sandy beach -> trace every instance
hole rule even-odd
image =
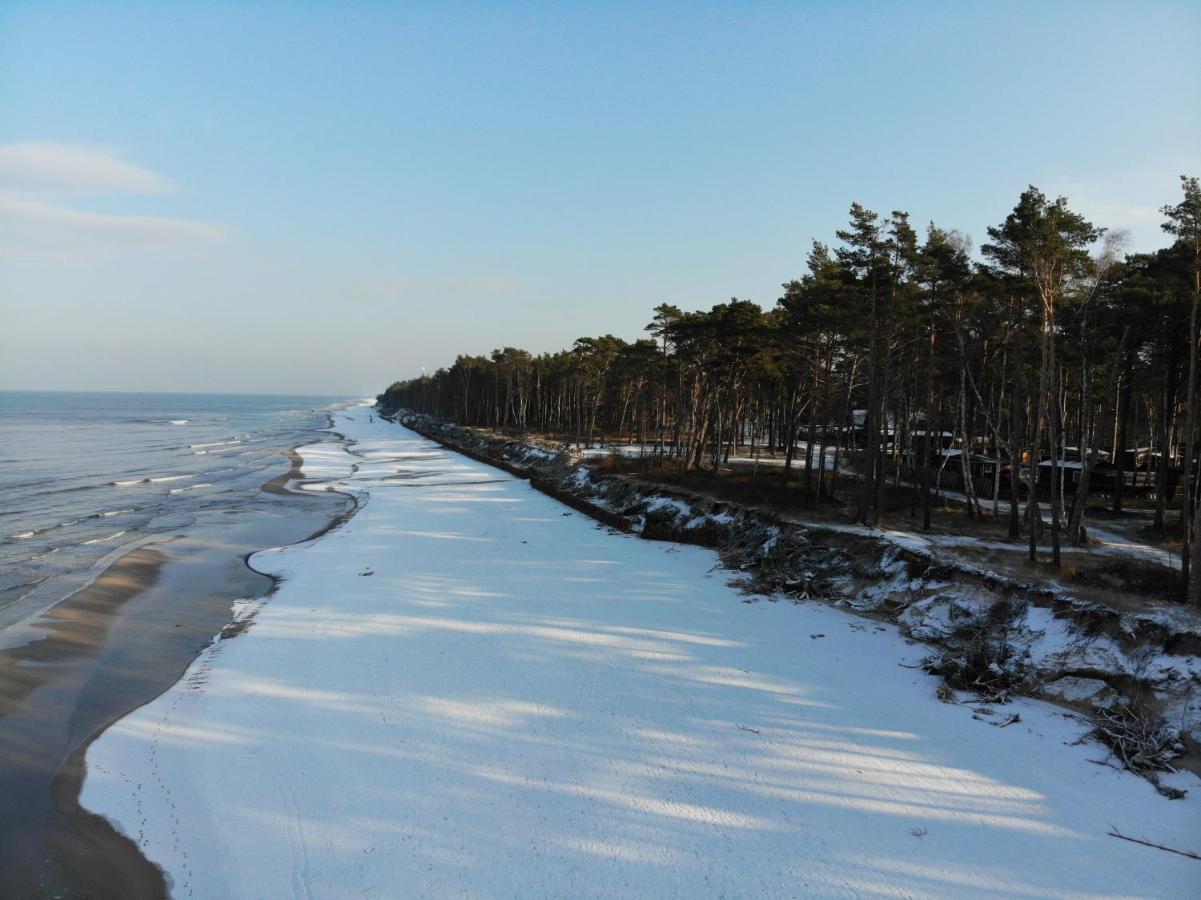
[[[933,679],[913,667],[924,651],[890,627],[816,603],[773,602],[736,591],[710,551],[616,534],[496,469],[454,454],[360,407],[338,414],[335,427],[354,443],[325,442],[301,448],[307,490],[337,489],[358,495],[361,509],[341,527],[314,541],[256,554],[252,564],[282,580],[270,598],[238,606],[239,635],[209,644],[172,688],[107,730],[88,750],[82,804],[110,821],[165,872],[175,897],[510,896],[963,896],[1196,895],[1197,861],[1111,837],[1110,829],[1170,846],[1192,848],[1201,818],[1201,782],[1189,773],[1170,777],[1189,797],[1171,802],[1132,774],[1089,763],[1105,751],[1081,738],[1087,724],[1049,704],[1022,699],[1008,706],[1020,723],[1002,729],[973,716],[972,705],[938,702]]]
[[[301,475],[296,464],[263,485],[263,495],[216,526],[200,527],[128,552],[109,565],[92,583],[41,614],[6,630],[0,656],[0,878],[6,897],[157,897],[168,892],[161,870],[144,858],[134,843],[78,804],[84,751],[103,728],[167,690],[229,619],[232,602],[270,592],[276,580],[249,567],[247,557],[257,549],[303,540],[329,527],[352,506],[345,497],[299,495],[285,486]]]

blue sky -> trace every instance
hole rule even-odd
[[[0,387],[274,391],[374,394],[392,380],[503,344],[558,350],[583,333],[639,337],[655,303],[700,309],[737,295],[772,305],[782,282],[799,274],[811,239],[831,240],[852,201],[968,232],[978,246],[1028,183],[1067,197],[1100,225],[1129,229],[1132,250],[1162,246],[1157,207],[1177,200],[1179,174],[1201,174],[1201,16],[1194,3],[579,3],[0,4]]]

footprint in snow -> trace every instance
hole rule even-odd
[[[369,576],[374,575],[374,571],[369,568],[365,568],[359,572],[359,576]]]

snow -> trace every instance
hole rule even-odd
[[[822,522],[819,526],[821,530],[862,536],[880,539],[904,549],[923,554],[930,554],[935,546],[951,546],[961,543],[970,542],[974,545],[980,543],[974,538],[964,538],[960,536],[920,535],[913,531],[833,522]],[[1004,549],[1012,549],[1012,545],[1003,544]],[[798,524],[807,524],[802,520],[798,520]]]
[[[982,597],[959,594],[936,594],[912,603],[899,617],[899,621],[907,627],[912,635],[922,640],[935,640],[943,635],[950,634],[959,624],[982,622],[991,608],[992,601]]]
[[[1079,702],[1089,700],[1101,694],[1113,694],[1106,682],[1097,679],[1069,676],[1065,676],[1053,682],[1052,687],[1055,693],[1066,700]]]
[[[557,454],[551,450],[526,444],[516,444],[505,448],[503,455],[506,459],[515,460],[521,464],[527,466],[537,465],[554,459]]]
[[[1143,559],[1170,567],[1178,568],[1179,554],[1164,548],[1136,541],[1090,523],[1086,523],[1092,545],[1092,552],[1100,555],[1123,556]]]
[[[927,540],[912,532],[885,528],[881,528],[880,533],[888,541],[901,547],[919,552],[927,551],[931,543]]]
[[[627,458],[635,458],[654,455],[658,446],[652,442],[645,444],[605,444],[588,448],[573,447],[581,459],[591,461],[615,455]],[[744,447],[727,458],[723,457],[723,464],[734,466],[784,467],[786,460],[783,454],[772,456],[750,455],[748,448]],[[793,468],[802,472],[806,465],[805,457],[807,446],[805,441],[797,441],[792,464]],[[836,454],[837,447],[826,447],[827,469],[831,466]],[[814,456],[820,451],[815,445]],[[710,456],[706,454],[706,465],[710,460]]]
[[[578,445],[574,448],[583,459],[597,459],[613,455],[631,458],[649,455],[656,451],[653,444],[640,445],[636,444],[628,445],[619,445],[613,444],[579,449]]]
[[[708,515],[699,516],[689,519],[684,527],[690,530],[695,530],[704,527],[722,526],[729,524],[734,521],[733,517],[725,513],[720,514]]]
[[[1085,522],[1090,542],[1088,547],[1078,547],[1068,544],[1061,546],[1061,553],[1088,553],[1100,556],[1115,556],[1139,559],[1179,569],[1179,554],[1164,548],[1134,540],[1097,524],[1087,516]],[[945,548],[960,546],[1025,553],[1028,546],[1023,542],[989,541],[965,535],[918,535],[910,532],[881,530],[883,536],[920,552],[935,546]],[[966,506],[968,499],[966,494],[960,491],[937,487],[933,496],[940,502],[950,500]],[[976,498],[984,506],[1008,509],[1010,501]],[[1040,516],[1045,523],[1050,524],[1052,516],[1049,503],[1044,500],[1040,503]],[[1142,515],[1143,510],[1127,510],[1123,515]],[[962,452],[958,449],[944,451],[950,457]],[[913,483],[903,479],[898,483],[913,488]],[[844,473],[853,475],[853,470],[844,467]],[[1042,552],[1049,550],[1044,539]],[[1022,501],[1022,510],[1026,510],[1026,502]]]
[[[1178,568],[1179,554],[1163,548],[1133,540],[1097,525],[1090,521],[1085,521],[1091,543],[1086,547],[1078,547],[1068,544],[1061,546],[1061,553],[1088,553],[1098,556],[1115,556],[1133,558]],[[989,541],[965,535],[919,535],[912,532],[881,529],[881,534],[886,538],[920,552],[934,547],[949,548],[960,546],[1025,553],[1028,546],[1023,542]],[[941,494],[966,504],[966,494],[943,490]],[[1049,524],[1052,514],[1044,503],[1041,509],[1041,518]],[[1040,550],[1045,553],[1048,549],[1045,539]]]
[[[678,499],[663,497],[659,497],[652,500],[646,504],[646,511],[651,512],[670,511],[671,515],[676,518],[683,516],[688,516],[692,514],[692,509],[690,505]]]
[[[1201,850],[1201,785],[1191,774],[1174,777],[1190,794],[1171,802],[1138,777],[1086,762],[1105,755],[1099,745],[1074,743],[1086,726],[1035,700],[1011,704],[1021,723],[1002,728],[973,718],[970,707],[936,701],[933,678],[909,667],[925,654],[895,629],[817,603],[751,602],[727,583],[711,551],[613,534],[505,473],[448,452],[360,406],[337,413],[334,428],[357,442],[348,451],[333,441],[301,448],[308,488],[350,490],[364,505],[345,525],[307,544],[255,554],[253,565],[285,578],[275,595],[237,606],[249,629],[210,646],[172,690],[115,724],[89,749],[82,803],[112,820],[168,872],[176,897],[513,896],[963,896],[1197,895],[1201,862],[1108,837],[1110,829],[1182,849]]]

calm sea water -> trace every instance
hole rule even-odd
[[[287,449],[313,438],[327,423],[327,411],[342,400],[326,397],[170,394],[0,392],[0,620],[20,601],[52,601],[75,589],[117,552],[156,536],[185,529],[196,517],[242,507],[268,478],[288,470]]]

